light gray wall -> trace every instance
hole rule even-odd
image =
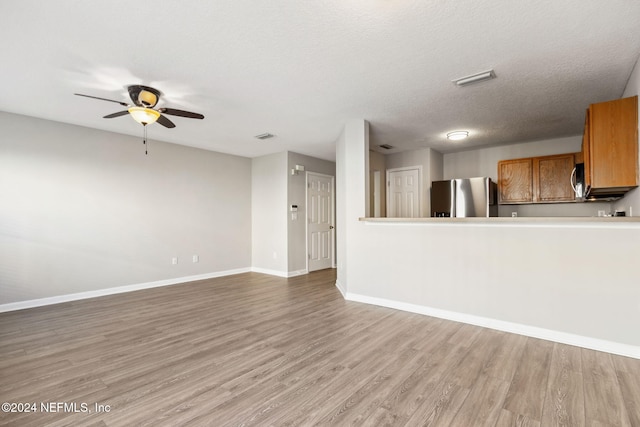
[[[288,158],[286,152],[273,154],[251,159],[252,199],[252,265],[256,270],[281,275],[286,275],[288,270],[288,261],[287,248],[288,244],[287,197]]]
[[[288,220],[288,273],[292,273],[301,272],[307,269],[306,225],[307,221],[306,176],[307,172],[314,172],[335,177],[336,169],[335,162],[320,159],[292,152],[288,152],[288,194],[287,211],[291,205],[298,205],[298,220],[293,220],[290,210],[287,215]],[[305,167],[305,172],[301,172],[294,176],[290,172],[296,165],[301,165]]]
[[[347,256],[347,218],[353,221],[352,214],[347,213],[347,207],[348,199],[347,195],[348,187],[347,162],[349,158],[347,151],[347,130],[346,125],[336,142],[336,210],[336,261],[337,268],[336,277],[336,285],[343,295],[347,292],[347,275],[348,271]]]
[[[454,153],[444,154],[444,179],[465,178],[480,176],[489,176],[497,183],[497,167],[498,161],[511,159],[569,153],[576,153],[581,151],[582,135],[546,140],[519,143],[497,147],[493,147]],[[608,214],[613,209],[610,202],[590,202],[588,203],[567,203],[516,205],[499,205],[499,216],[511,216],[514,211],[518,216],[533,217],[572,216],[598,216],[598,211],[603,210]]]
[[[150,140],[149,156],[145,156],[141,139],[92,129],[0,112],[0,298],[0,304],[22,301],[237,269],[251,267],[251,163],[249,159]],[[192,263],[192,255],[199,255],[199,263]],[[177,266],[170,263],[173,257],[180,258]]]
[[[624,198],[614,203],[613,210],[624,210],[627,215],[640,216],[640,188],[635,188],[626,194]],[[637,95],[640,95],[640,58],[639,58],[630,77],[622,97],[629,97]],[[640,107],[639,109],[639,124],[640,122]],[[640,155],[639,157],[639,163],[640,161]]]
[[[502,146],[445,154],[443,155],[444,165],[443,179],[466,178],[482,176],[488,176],[497,182],[497,161],[512,159],[559,154],[581,152],[582,135],[576,136],[529,142],[523,142]]]

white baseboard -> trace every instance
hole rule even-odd
[[[335,285],[336,287],[345,299],[349,300],[349,298],[347,298],[347,293],[342,284],[339,280],[336,280]],[[355,301],[354,299],[353,301]]]
[[[91,298],[122,293],[158,287],[178,284],[232,275],[249,272],[255,272],[287,278],[303,275],[308,273],[307,269],[290,272],[283,272],[252,267],[243,268],[223,271],[175,278],[156,281],[102,289],[36,299],[4,304],[0,304],[0,313],[38,307]]]
[[[251,267],[251,271],[253,272],[271,275],[280,277],[287,278],[303,275],[308,273],[307,269],[289,272],[267,269],[256,267]]]
[[[483,317],[397,301],[344,292],[340,284],[336,281],[336,285],[346,300],[380,306],[465,323],[488,328],[546,340],[619,355],[640,359],[640,347],[558,331]]]
[[[289,272],[288,273],[287,277],[290,277],[288,278],[304,275],[309,273],[307,269],[302,269],[304,270],[300,270]]]
[[[251,267],[251,271],[253,272],[271,275],[274,276],[282,277],[286,278],[288,274],[287,272],[275,270],[267,269],[256,267]]]
[[[250,267],[230,270],[182,277],[116,287],[63,295],[9,303],[0,305],[0,313],[25,309],[73,301],[134,291],[183,283],[220,277],[243,273],[251,271]]]

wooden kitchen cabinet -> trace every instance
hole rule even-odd
[[[531,203],[533,200],[533,162],[531,158],[523,158],[525,159],[504,160],[498,162],[498,186],[499,204],[508,204]]]
[[[573,153],[566,154],[498,161],[498,172],[499,204],[508,204],[549,203],[562,202],[571,202],[576,199],[570,181],[572,171],[575,166],[575,157]]]
[[[575,200],[575,193],[572,188],[570,179],[575,165],[575,158],[573,153],[561,155],[538,157],[533,159],[533,179],[534,201],[543,203],[552,202],[569,202]]]
[[[591,195],[603,195],[619,193],[623,193],[638,185],[638,96],[589,105],[586,116],[582,148],[582,152],[585,168],[585,183]]]

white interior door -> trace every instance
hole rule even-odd
[[[387,170],[387,183],[388,187],[387,198],[387,217],[413,218],[421,216],[421,190],[420,186],[421,176],[420,168],[407,168],[391,169]]]
[[[308,267],[308,271],[313,271],[332,267],[333,261],[334,234],[333,217],[334,191],[333,192],[334,182],[333,177],[325,175],[312,173],[307,173],[307,214],[308,218],[307,225]]]

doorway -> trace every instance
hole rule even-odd
[[[420,217],[422,213],[421,204],[421,166],[390,169],[387,170],[387,184],[388,188],[387,195],[387,216],[399,218],[413,218]]]
[[[306,174],[307,184],[307,246],[308,260],[307,269],[309,272],[323,269],[330,268],[334,265],[334,242],[335,238],[334,217],[334,206],[335,202],[334,189],[334,177],[317,173],[309,172]]]

